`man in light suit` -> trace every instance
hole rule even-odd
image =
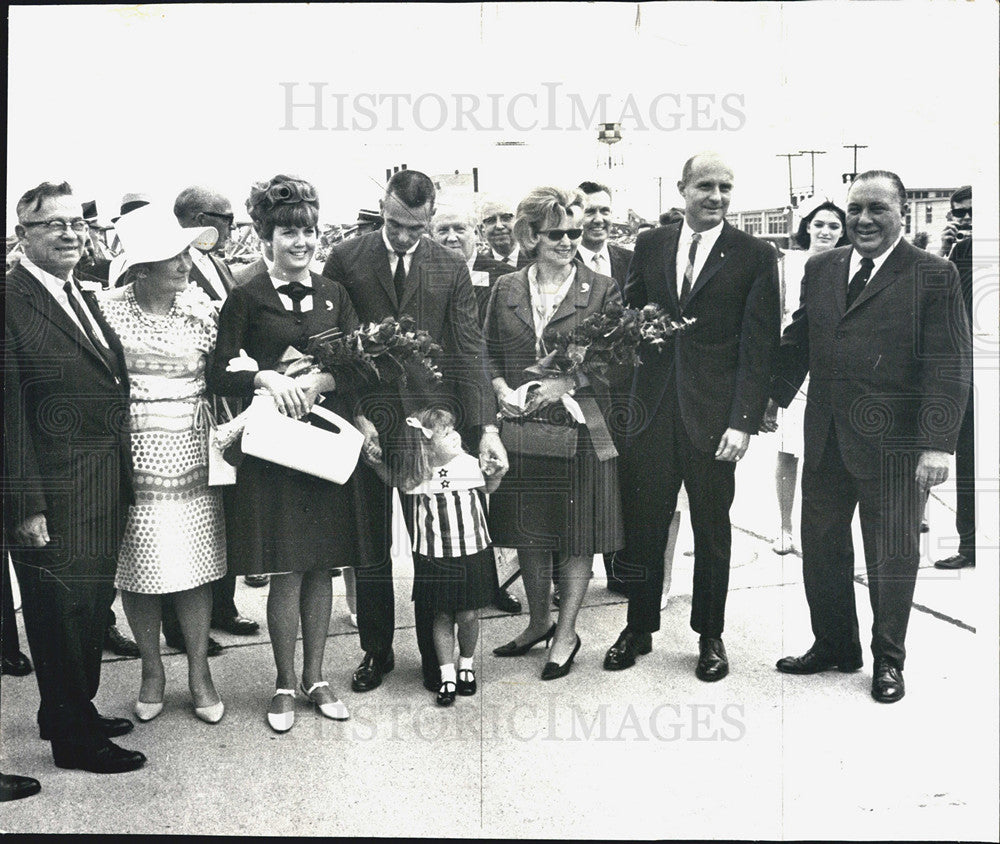
[[[662,351],[644,349],[630,395],[622,473],[626,555],[615,571],[628,585],[628,623],[605,657],[605,669],[620,670],[634,665],[636,655],[651,651],[651,633],[659,629],[665,546],[681,483],[687,489],[694,540],[694,579],[690,624],[700,637],[696,677],[713,682],[727,675],[729,665],[722,639],[731,553],[730,507],[735,492],[735,466],[762,422],[780,329],[779,285],[774,249],[725,222],[733,185],[733,170],[717,156],[702,153],[686,161],[677,187],[685,201],[685,221],[640,234],[627,276],[624,299],[633,308],[656,302],[675,320],[690,318],[695,322],[669,340]]]
[[[211,251],[204,252],[193,245],[188,249],[192,259],[192,267],[189,278],[203,289],[212,301],[222,302],[235,285],[231,272],[220,256],[230,239],[234,218],[231,204],[225,196],[209,188],[195,185],[182,190],[175,199],[174,214],[182,228],[213,226],[219,235]],[[237,635],[250,636],[259,632],[258,622],[240,615],[234,601],[236,576],[230,571],[222,578],[212,583],[212,627]],[[185,651],[184,641],[172,599],[164,598],[163,603],[163,629],[167,645]],[[209,656],[216,655],[222,651],[222,647],[216,640],[209,638]],[[228,498],[230,487],[226,487],[223,492],[224,499]]]
[[[424,174],[410,169],[393,174],[380,207],[385,221],[382,229],[333,246],[322,274],[345,285],[362,324],[407,314],[443,348],[441,367],[449,409],[455,413],[459,429],[472,445],[477,441],[483,471],[506,471],[507,459],[497,431],[495,397],[482,360],[482,337],[468,268],[464,258],[426,237],[434,213],[435,193],[433,182]],[[368,466],[361,464],[356,475],[366,494],[378,559],[362,561],[356,569],[358,626],[364,657],[353,677],[352,688],[360,693],[377,687],[394,665],[392,645],[395,618],[390,545],[392,492]],[[421,398],[396,388],[365,397],[356,423],[366,435],[365,451],[370,459],[397,451],[405,416],[421,406]],[[439,668],[433,645],[432,618],[418,611],[415,624],[425,687],[436,691],[440,685]]]
[[[817,255],[806,264],[799,309],[784,332],[772,395],[777,404],[786,407],[808,373],[811,381],[805,414],[802,490],[802,542],[804,583],[815,641],[804,655],[781,658],[776,667],[784,673],[811,674],[829,670],[856,671],[863,665],[851,562],[838,552],[850,538],[853,513],[859,507],[870,597],[874,616],[872,643],[874,666],[871,693],[878,702],[893,703],[904,697],[904,642],[918,568],[920,515],[927,490],[948,478],[948,454],[954,452],[968,393],[971,340],[957,272],[952,263],[910,245],[902,237],[907,195],[897,174],[878,170],[859,174],[847,194],[847,234],[852,244]]]
[[[40,693],[38,720],[41,739],[49,741],[56,766],[100,773],[119,773],[139,768],[147,761],[142,753],[125,750],[109,740],[132,731],[133,723],[125,718],[103,718],[92,704],[99,685],[104,628],[114,595],[114,575],[128,507],[134,500],[129,432],[129,384],[121,345],[101,316],[91,294],[82,292],[71,276],[83,252],[88,226],[68,184],[45,183],[25,193],[18,203],[16,233],[23,248],[23,259],[8,273],[5,286],[4,407],[4,546],[13,559],[20,587],[25,625]]]

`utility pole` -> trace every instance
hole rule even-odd
[[[784,157],[788,159],[789,199],[790,197],[790,203],[794,208],[797,204],[794,197],[792,183],[792,172],[791,159],[794,157],[798,157],[803,154],[800,152],[796,153],[777,154],[776,157]]]
[[[848,148],[853,149],[853,165],[852,172],[848,173],[842,174],[842,179],[844,183],[850,183],[855,179],[858,173],[857,160],[857,153],[858,149],[863,149],[868,148],[867,145],[849,144],[851,145],[843,145],[843,148],[848,149]]]
[[[815,155],[820,154],[826,154],[826,151],[814,150],[800,150],[800,154],[806,154],[810,155],[811,165],[811,185],[810,189],[811,195],[815,195],[815,172],[814,167]]]

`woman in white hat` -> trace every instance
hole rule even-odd
[[[123,605],[140,650],[143,674],[134,712],[140,721],[149,721],[162,711],[166,676],[160,655],[161,594],[173,594],[186,645],[189,686],[196,716],[207,723],[218,723],[225,708],[214,686],[207,659],[211,604],[210,583],[226,573],[225,532],[221,496],[207,485],[207,415],[205,369],[217,336],[217,314],[207,295],[187,278],[193,263],[188,251],[193,243],[208,249],[218,236],[214,228],[181,228],[170,211],[150,205],[122,216],[115,226],[125,254],[124,286],[106,292],[100,300],[102,311],[124,347],[130,383],[130,424],[137,502],[131,507],[119,557],[115,585],[122,593]]]

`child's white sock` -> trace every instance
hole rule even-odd
[[[456,670],[454,662],[449,664],[441,665],[440,667],[441,683],[447,682],[456,683]]]
[[[458,666],[459,671],[464,670],[472,670],[474,667],[474,657],[466,657],[459,655]]]

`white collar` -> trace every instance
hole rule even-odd
[[[580,244],[578,250],[588,268],[592,268],[594,257],[598,255],[602,256],[605,261],[609,273],[610,271],[610,257],[608,243],[606,240],[601,249],[595,252]]]
[[[383,242],[391,257],[395,257],[397,252],[388,239],[384,225],[381,230],[381,234]],[[406,250],[404,254],[407,256],[411,256],[420,244],[421,236],[410,248]]]
[[[725,222],[724,220],[707,230],[700,232],[700,239],[699,250],[705,249],[704,255],[714,246],[720,235]],[[686,217],[682,223],[680,234],[680,243],[685,244],[690,242],[695,231],[689,226]]]
[[[900,232],[892,246],[877,257],[872,259],[873,263],[873,268],[869,276],[869,283],[902,239],[902,232]],[[858,252],[856,248],[852,247],[849,271],[849,278],[852,278],[860,268],[861,263],[863,256]]]
[[[72,279],[72,270],[70,270],[70,279],[61,279],[46,271],[39,267],[26,256],[22,254],[20,261],[20,265],[31,274],[46,287],[58,287],[61,293],[67,281]]]
[[[517,265],[519,255],[519,244],[515,242],[513,249],[508,256],[503,256],[490,246],[492,257],[496,260],[505,263]]]

